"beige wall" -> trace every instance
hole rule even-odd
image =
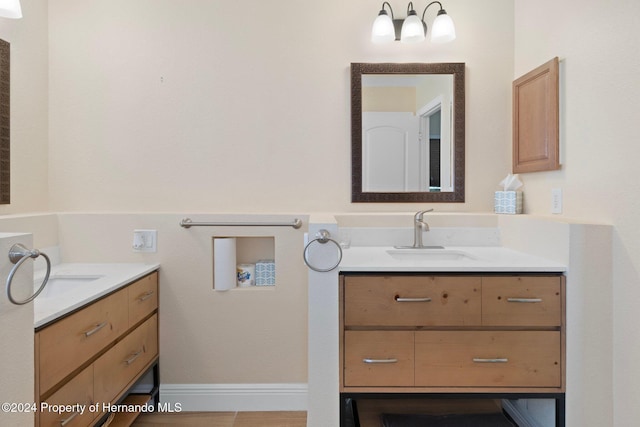
[[[416,89],[412,87],[362,87],[362,112],[387,112],[391,111],[398,112],[410,112],[415,114],[416,110]]]
[[[638,49],[640,5],[634,0],[621,0],[607,6],[595,1],[448,0],[445,7],[457,24],[458,39],[450,45],[371,45],[368,32],[379,6],[363,0],[316,2],[230,2],[150,0],[135,1],[23,0],[23,21],[0,20],[0,36],[12,42],[12,205],[0,207],[1,214],[43,211],[151,212],[150,219],[163,212],[257,213],[387,211],[413,211],[416,205],[350,204],[349,62],[467,62],[467,178],[466,203],[435,206],[437,210],[487,212],[492,210],[492,191],[510,168],[511,80],[556,55],[561,58],[561,171],[523,175],[526,211],[547,216],[550,208],[550,188],[564,189],[564,216],[611,222],[617,228],[613,241],[613,393],[615,426],[625,426],[640,418],[640,389],[636,384],[640,342],[635,313],[640,294],[639,184],[633,175],[640,150],[633,122],[639,116]],[[186,286],[197,288],[205,276],[202,265],[193,271],[175,264],[163,285],[175,317],[187,309],[175,296]],[[122,236],[127,242],[134,222],[104,217],[103,233]],[[77,246],[87,242],[82,233],[97,227],[92,223],[77,228],[67,222],[60,231]],[[158,255],[169,264],[172,251],[163,248],[184,238],[179,229],[165,233]],[[126,244],[107,239],[105,245],[89,245],[95,253],[118,254]],[[279,295],[293,306],[307,303],[304,296],[287,283],[287,292]],[[230,382],[272,380],[236,375],[219,379]],[[223,313],[207,313],[206,322],[224,321]],[[298,12],[304,19],[283,18],[289,10]],[[182,372],[176,382],[192,380],[192,375]],[[295,368],[295,380],[304,377],[302,368]],[[188,328],[196,319],[184,318],[182,325]],[[306,346],[299,330],[296,346]],[[300,318],[297,309],[282,314]],[[305,365],[301,351],[295,366]],[[221,336],[214,330],[211,342]]]
[[[34,383],[34,346],[33,335],[29,333],[33,327],[33,305],[12,305],[3,293],[0,303],[0,376],[0,401],[15,404],[27,404],[34,401],[33,397]],[[33,411],[23,411],[16,407],[12,411],[5,408],[0,412],[0,425],[6,426],[27,427],[34,425],[34,416]],[[0,252],[4,254],[8,253],[13,244],[19,243],[28,246],[32,246],[32,237],[27,234],[0,233]],[[32,272],[27,267],[15,273],[12,284],[15,298],[22,299],[25,291],[32,282]],[[0,274],[3,279],[9,275],[13,266],[8,260],[0,263]]]
[[[601,2],[572,0],[560,2],[550,0],[536,1],[515,1],[515,57],[514,78],[557,55],[560,59],[561,136],[561,157],[562,169],[558,171],[523,175],[525,195],[525,208],[529,213],[549,214],[552,187],[561,187],[564,195],[564,216],[604,221],[614,225],[612,256],[613,282],[602,284],[604,294],[612,290],[614,298],[604,310],[612,310],[613,364],[613,384],[600,384],[604,413],[611,414],[606,409],[613,404],[613,414],[607,425],[626,426],[635,424],[640,417],[638,380],[640,372],[637,362],[640,357],[640,332],[637,327],[637,305],[640,300],[640,229],[638,222],[640,183],[635,176],[640,150],[635,122],[640,115],[638,72],[640,68],[640,52],[636,41],[640,38],[640,3],[634,0],[615,1],[605,5]],[[601,247],[602,257],[610,256],[608,247]],[[605,358],[603,369],[610,369]],[[610,298],[603,298],[605,306]]]
[[[513,5],[511,0],[492,0],[490,5],[472,0],[450,0],[445,7],[457,24],[458,40],[447,45],[371,45],[370,27],[381,6],[365,0],[313,2],[251,0],[242,4],[228,1],[126,0],[58,0],[50,3],[50,122],[51,208],[64,211],[262,212],[414,210],[415,205],[350,204],[350,62],[467,62],[467,156],[475,160],[467,165],[467,203],[438,206],[441,210],[490,211],[494,187],[508,171],[506,146],[511,138],[504,121],[509,116],[513,53]],[[402,10],[405,3],[395,3],[395,9]]]
[[[21,2],[24,18],[19,20],[0,18],[0,38],[11,43],[11,146],[11,205],[0,205],[0,214],[19,213],[47,210],[49,197],[48,176],[48,39],[47,0],[30,0]]]
[[[174,214],[59,214],[60,245],[63,259],[76,262],[160,262],[160,337],[161,377],[163,384],[287,383],[306,383],[307,325],[307,303],[306,269],[301,258],[303,247],[303,231],[287,227],[194,227],[187,229],[178,226],[182,216]],[[260,236],[273,237],[277,286],[223,291],[213,291],[212,240],[213,236]],[[158,253],[132,253],[132,232],[134,228],[154,229],[158,232]],[[249,216],[193,215],[191,220],[229,222],[256,219]],[[294,216],[259,216],[262,221],[286,221]],[[304,221],[306,229],[307,217],[296,216]]]

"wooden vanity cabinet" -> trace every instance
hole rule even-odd
[[[430,396],[475,394],[495,397],[533,396],[552,397],[561,401],[558,419],[564,420],[565,361],[565,281],[562,274],[504,273],[489,274],[365,273],[342,273],[340,277],[340,389],[342,405],[353,398],[393,394]]]
[[[35,363],[37,404],[40,409],[42,401],[48,404],[87,405],[96,404],[98,410],[81,413],[69,412],[60,414],[50,411],[37,411],[36,426],[92,426],[105,415],[103,404],[114,404],[127,394],[127,390],[158,361],[158,273],[154,272],[91,303],[60,319],[38,329],[35,335]]]

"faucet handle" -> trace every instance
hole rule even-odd
[[[422,220],[424,214],[430,212],[434,210],[432,207],[431,209],[430,209],[419,211],[414,216],[416,220]]]

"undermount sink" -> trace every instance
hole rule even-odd
[[[102,275],[80,275],[59,274],[50,276],[45,287],[39,296],[44,298],[56,296],[74,291],[94,281],[105,276]],[[37,290],[42,281],[36,280],[34,284]]]
[[[468,253],[460,250],[447,249],[441,248],[430,248],[400,248],[388,249],[386,252],[394,258],[399,259],[426,260],[442,261],[443,260],[472,260],[476,258]]]

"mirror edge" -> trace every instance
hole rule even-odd
[[[0,204],[10,204],[10,43],[4,40],[0,39]]]
[[[351,120],[352,158],[351,203],[421,203],[425,202],[452,203],[463,203],[465,199],[465,63],[351,63]],[[454,80],[455,135],[454,140],[454,192],[410,192],[396,193],[362,192],[362,93],[361,82],[363,74],[453,74]]]

